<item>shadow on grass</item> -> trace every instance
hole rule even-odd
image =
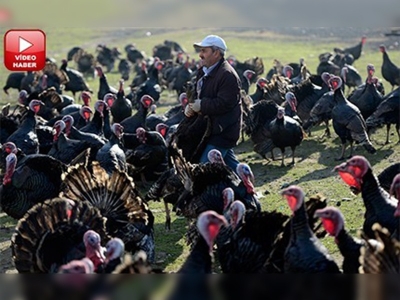
[[[170,264],[174,264],[174,263],[182,253],[184,249],[184,245],[181,241],[185,234],[187,229],[187,223],[186,219],[182,218],[177,218],[171,214],[172,221],[170,230],[166,230],[164,222],[154,224],[155,239],[156,249],[156,260],[155,264],[160,268],[164,269]]]

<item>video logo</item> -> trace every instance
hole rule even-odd
[[[12,30],[7,31],[4,37],[4,63],[6,68],[11,71],[39,71],[44,68],[46,61],[46,40],[45,33],[41,30],[16,30],[12,29]]]

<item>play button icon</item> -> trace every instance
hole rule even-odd
[[[32,47],[34,45],[22,37],[19,37],[19,52],[21,53],[26,50]]]
[[[4,64],[7,69],[11,71],[40,71],[45,67],[46,59],[46,40],[45,33],[41,30],[34,30],[30,29],[22,30],[12,29],[7,31],[4,37]]]

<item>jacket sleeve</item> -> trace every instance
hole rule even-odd
[[[216,98],[202,98],[201,105],[201,113],[205,115],[217,115],[224,114],[230,111],[239,103],[240,99],[240,94],[239,83],[236,77],[232,73],[226,72],[220,81],[217,96]]]

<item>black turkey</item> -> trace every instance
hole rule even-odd
[[[167,146],[165,141],[161,134],[155,131],[146,131],[144,128],[140,127],[136,129],[136,136],[140,143],[140,145],[134,149],[126,151],[126,161],[132,165],[133,169],[130,173],[135,180],[139,180],[145,184],[149,181],[156,181],[168,168],[168,155]]]
[[[119,51],[116,47],[110,48],[103,44],[99,44],[96,49],[97,53],[96,59],[98,63],[102,64],[101,65],[106,67],[107,71],[107,72],[111,72],[113,69],[116,61],[121,53]],[[99,99],[103,99],[101,98],[99,97]]]
[[[92,93],[92,91],[86,82],[82,73],[76,70],[72,69],[68,67],[68,61],[64,59],[62,61],[62,65],[60,66],[60,70],[64,71],[67,75],[69,79],[69,80],[65,85],[64,90],[67,91],[71,91],[74,97],[77,92],[83,91],[87,91]]]
[[[381,102],[371,116],[367,118],[366,122],[368,130],[372,132],[377,128],[386,125],[386,139],[385,144],[390,144],[389,135],[391,124],[395,124],[396,131],[400,144],[400,117],[399,119],[400,111],[400,87],[399,87],[384,97]]]
[[[368,73],[366,81],[364,85],[360,85],[348,96],[348,100],[358,107],[364,119],[367,120],[368,117],[374,113],[379,104],[382,102],[383,96],[379,91],[374,77],[373,77],[375,70],[374,66],[370,63],[367,67],[367,71]]]
[[[115,170],[126,171],[127,169],[126,161],[126,157],[121,140],[122,136],[124,133],[124,127],[118,123],[114,123],[112,126],[112,134],[108,142],[101,148],[97,151],[96,159],[105,170],[110,176]]]
[[[269,123],[269,127],[271,134],[271,139],[273,144],[281,150],[282,157],[281,166],[284,166],[285,148],[290,147],[292,151],[292,160],[291,164],[294,165],[295,161],[294,156],[296,147],[300,145],[304,137],[304,133],[302,128],[300,124],[295,120],[291,117],[285,116],[284,108],[280,107],[278,109],[277,117]]]
[[[48,155],[66,164],[70,164],[76,157],[91,146],[89,142],[82,140],[76,140],[68,138],[64,131],[66,127],[65,122],[61,120],[58,120],[53,127],[54,129],[53,135],[54,135],[52,148],[48,151]]]
[[[110,107],[110,108],[114,123],[120,123],[124,120],[132,115],[132,104],[130,100],[129,100],[125,97],[124,88],[124,81],[120,79],[119,85],[119,89],[115,99]]]
[[[30,208],[36,204],[57,196],[60,192],[61,180],[61,175],[66,169],[65,164],[47,155],[37,154],[28,155],[22,158],[17,166],[17,156],[13,153],[9,153],[6,159],[6,169],[3,179],[3,183],[0,188],[1,200],[1,206],[3,211],[10,216],[16,219],[21,218]]]
[[[12,142],[26,154],[34,154],[39,153],[39,143],[38,138],[36,132],[36,120],[35,115],[38,113],[43,102],[36,100],[32,100],[29,104],[29,108],[26,113],[23,120],[18,129],[9,136],[6,141],[8,142]]]
[[[340,77],[334,76],[329,80],[329,82],[334,92],[334,106],[332,110],[332,114],[333,126],[335,131],[341,140],[342,146],[341,156],[335,159],[340,160],[344,158],[345,146],[347,141],[350,141],[350,156],[352,155],[353,149],[353,141],[355,141],[363,146],[370,153],[375,153],[376,150],[371,143],[368,136],[366,124],[364,118],[363,118],[359,109],[345,98],[341,89],[342,81]]]
[[[354,46],[342,49],[340,48],[334,48],[334,51],[337,53],[345,54],[347,53],[352,55],[354,59],[355,60],[359,59],[362,53],[362,48],[366,41],[366,36],[363,36],[360,42]]]
[[[359,273],[360,261],[359,263],[360,249],[364,243],[360,240],[353,238],[346,229],[344,222],[344,218],[340,210],[334,207],[325,207],[327,208],[320,209],[315,212],[315,216],[321,218],[324,227],[328,234],[334,237],[334,240],[338,247],[340,252],[343,257],[342,269],[344,274],[354,274]]]
[[[8,96],[8,89],[13,88],[18,90],[19,92],[21,89],[21,85],[22,79],[26,76],[25,73],[26,72],[13,72],[8,75],[5,86],[4,85],[3,90]]]
[[[384,79],[390,83],[392,87],[392,92],[393,90],[395,85],[400,86],[400,68],[395,65],[390,59],[386,50],[386,46],[382,45],[379,47],[381,52],[383,55],[383,62],[381,68],[381,72]]]
[[[290,186],[281,192],[283,196],[287,199],[287,202],[293,214],[291,221],[291,232],[290,241],[285,252],[284,273],[340,273],[339,268],[330,255],[327,250],[313,232],[309,226],[308,219],[304,202],[304,193],[300,187],[296,186]]]
[[[365,208],[365,212],[363,226],[363,232],[371,238],[374,238],[374,234],[372,228],[374,223],[378,222],[379,224],[388,229],[391,234],[398,228],[398,222],[394,216],[395,211],[397,206],[398,200],[391,196],[381,187],[379,182],[374,174],[369,162],[364,156],[354,156],[346,162],[336,166],[334,170],[338,172],[344,182],[349,185],[354,193],[361,193]]]
[[[107,93],[111,93],[116,95],[119,92],[114,87],[110,86],[108,82],[107,77],[104,73],[102,69],[102,67],[98,66],[95,68],[99,77],[99,89],[97,95],[98,99],[103,99],[104,97]]]

